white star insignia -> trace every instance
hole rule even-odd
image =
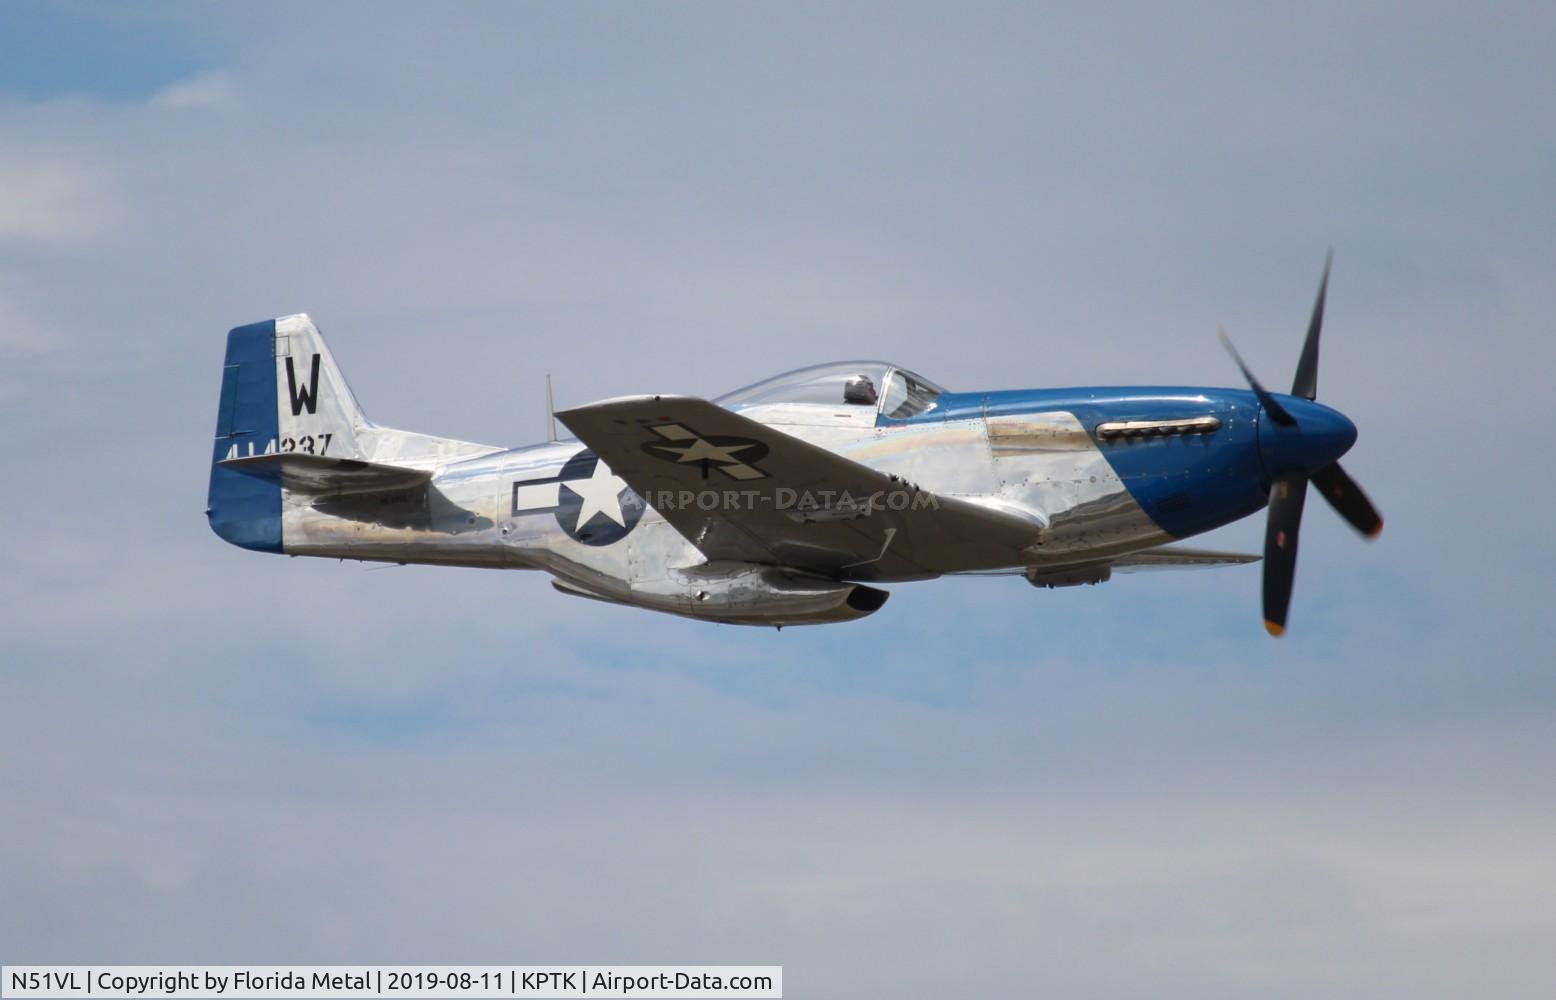
[[[591,478],[566,481],[563,485],[580,497],[581,501],[575,530],[580,530],[597,514],[602,514],[622,528],[627,526],[620,502],[620,493],[627,487],[625,481],[612,473],[605,461],[597,460]]]
[[[704,439],[698,438],[691,444],[685,446],[663,445],[657,446],[660,450],[678,454],[678,462],[685,463],[710,461],[723,465],[731,465],[740,464],[740,460],[734,456],[735,452],[749,449],[752,444],[741,444],[722,446],[716,446]]]

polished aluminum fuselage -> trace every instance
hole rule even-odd
[[[1040,569],[1092,562],[1155,546],[1235,520],[1263,507],[1266,486],[1260,459],[1256,402],[1242,390],[1183,388],[1120,388],[947,394],[933,413],[907,420],[888,420],[867,407],[790,403],[744,407],[741,415],[941,495],[962,498],[1027,518],[1037,526],[1037,541],[1017,563],[975,569]],[[724,580],[765,572],[762,566],[709,566],[701,552],[650,506],[605,545],[578,539],[553,509],[529,509],[518,502],[521,484],[554,480],[587,449],[577,441],[558,441],[437,464],[427,489],[335,501],[288,494],[283,509],[284,550],[289,554],[400,562],[545,570],[572,592],[696,615],[687,595],[713,574]],[[1105,440],[1096,429],[1106,422],[1213,419],[1215,433]],[[888,582],[932,576],[878,576],[867,566],[838,578]],[[754,594],[767,583],[753,578]]]

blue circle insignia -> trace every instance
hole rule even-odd
[[[639,523],[647,505],[625,481],[614,475],[592,450],[586,449],[570,458],[556,477],[560,485],[555,515],[560,527],[574,540],[590,546],[606,546],[623,538]]]

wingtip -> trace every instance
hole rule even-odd
[[[1366,541],[1374,541],[1381,536],[1383,528],[1383,521],[1380,519],[1375,527],[1365,535]]]
[[[1282,637],[1286,632],[1285,626],[1266,619],[1264,625],[1268,633],[1274,637]]]

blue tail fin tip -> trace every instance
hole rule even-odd
[[[220,395],[207,507],[208,517],[213,531],[224,540],[249,550],[282,553],[281,499],[281,484],[222,467],[219,462],[232,455],[261,454],[268,448],[274,449],[278,433],[277,390],[274,319],[233,328],[228,335]]]

